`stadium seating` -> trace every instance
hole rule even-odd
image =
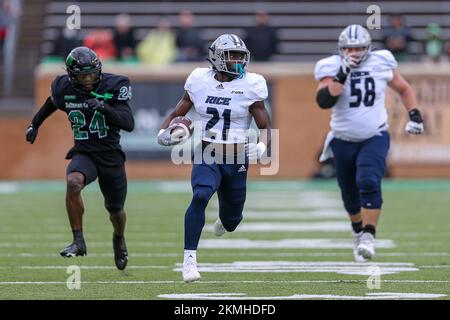
[[[97,27],[113,27],[115,14],[124,12],[132,15],[132,24],[136,29],[138,39],[142,39],[151,28],[155,27],[161,15],[165,15],[169,17],[174,27],[178,27],[177,14],[184,9],[190,9],[196,16],[196,24],[203,29],[202,38],[207,42],[216,38],[218,34],[232,32],[243,36],[245,27],[249,27],[255,24],[254,13],[258,10],[266,10],[271,16],[271,24],[279,28],[281,43],[278,56],[274,57],[274,61],[313,61],[334,51],[337,36],[344,26],[351,23],[365,24],[367,18],[366,9],[373,3],[350,1],[343,3],[318,1],[314,2],[238,2],[212,1],[204,3],[198,2],[155,2],[151,3],[135,2],[117,3],[107,2],[81,3],[82,19],[82,35]],[[450,12],[450,3],[441,1],[378,1],[382,8],[382,26],[387,26],[389,13],[402,13],[406,18],[407,24],[411,26],[415,39],[411,49],[413,55],[418,58],[422,52],[421,42],[426,38],[426,26],[430,21],[442,25],[444,38],[450,38],[450,21],[447,16]],[[50,50],[51,42],[57,35],[57,30],[65,25],[67,2],[56,1],[48,3],[47,10],[48,14],[45,25],[43,52]],[[381,47],[381,32],[373,29],[374,47]]]

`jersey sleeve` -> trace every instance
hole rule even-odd
[[[195,68],[190,74],[186,80],[184,87],[184,89],[189,93],[190,97],[194,90],[194,86],[195,84],[200,82],[204,77],[206,72],[205,68]]]
[[[398,67],[398,64],[395,58],[391,52],[392,51],[386,50],[381,50],[377,51],[377,53],[380,58],[381,62],[386,68],[390,69],[394,69]]]
[[[315,79],[318,81],[326,77],[334,77],[339,70],[340,64],[340,60],[339,56],[332,56],[318,61],[316,64],[314,72]]]
[[[258,101],[263,101],[267,99],[268,95],[268,90],[266,81],[264,77],[260,75],[256,74],[252,74],[251,81],[249,81],[249,87],[247,91],[247,97],[250,101],[252,103]]]
[[[391,81],[393,78],[393,69],[397,68],[398,64],[395,58],[392,53],[388,50],[378,50],[373,52],[373,54],[375,54],[377,58],[377,64],[379,67],[381,72],[383,73],[384,77],[387,81]]]
[[[116,102],[129,102],[132,98],[132,89],[130,81],[128,77],[124,76],[116,76],[113,82],[112,88],[111,90],[112,96],[113,94],[112,100]]]
[[[63,108],[64,104],[64,76],[58,76],[52,81],[51,86],[51,99],[54,105],[58,107],[59,109]]]

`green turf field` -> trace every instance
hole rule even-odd
[[[199,267],[202,279],[199,283],[183,284],[179,270],[183,257],[183,234],[184,214],[190,200],[189,184],[182,182],[130,182],[126,208],[128,215],[126,237],[130,257],[126,273],[115,270],[111,242],[112,229],[96,183],[84,191],[85,206],[84,233],[88,250],[87,257],[64,259],[59,256],[59,250],[71,241],[71,234],[65,210],[64,182],[50,182],[26,183],[0,182],[0,299],[204,299],[208,298],[279,299],[450,299],[450,181],[384,181],[384,209],[377,235],[380,245],[374,263],[360,264],[352,262],[350,227],[342,207],[335,181],[327,182],[250,182],[243,222],[235,232],[216,239],[210,228],[217,216],[217,202],[215,196],[207,209],[207,220],[198,252]],[[68,277],[67,268],[70,264],[81,267],[81,289],[68,290],[66,282]],[[368,288],[367,281],[372,273],[381,272],[378,289],[376,273],[371,279],[372,289]]]

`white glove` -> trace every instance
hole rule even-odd
[[[420,134],[424,132],[424,128],[423,123],[418,123],[413,121],[409,121],[406,125],[405,130],[407,133],[417,135],[415,134]]]
[[[263,154],[264,154],[266,150],[266,145],[262,142],[257,143],[259,144],[253,143],[249,143],[248,146],[248,157],[249,161],[254,161],[260,159]]]
[[[410,119],[405,128],[405,131],[410,134],[414,134],[414,135],[423,133],[424,131],[423,120],[420,112],[417,108],[413,108],[408,112],[409,116],[409,120]]]
[[[175,140],[172,138],[171,131],[173,127],[171,127],[169,126],[168,128],[160,130],[157,136],[157,143],[163,146],[170,146],[178,144],[180,142],[179,140]]]

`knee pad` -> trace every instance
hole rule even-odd
[[[382,204],[381,189],[381,181],[375,177],[363,177],[357,180],[357,184],[359,189],[361,202],[361,207],[368,209],[380,209]]]
[[[118,215],[120,211],[121,212],[123,208],[124,207],[116,205],[112,205],[106,204],[105,207],[110,214]]]
[[[213,193],[213,191],[211,187],[207,186],[198,186],[194,188],[193,197],[193,202],[200,203],[208,203]]]
[[[349,215],[357,215],[359,212],[360,214],[360,201],[345,201],[344,199],[344,205],[345,209]]]
[[[222,223],[225,229],[229,232],[234,231],[238,225],[239,225],[243,218],[242,211],[243,213],[244,204],[245,200],[241,201],[236,201],[234,198],[234,201],[226,201],[226,199],[222,199],[219,203],[219,215]]]
[[[228,217],[221,218],[221,220],[222,224],[227,232],[233,232],[237,227],[239,225],[243,218],[242,213],[239,217],[227,218]]]
[[[357,190],[353,191],[345,190],[341,190],[341,197],[343,201],[344,207],[346,211],[349,215],[355,215],[359,213],[360,211],[360,200],[359,193]]]

